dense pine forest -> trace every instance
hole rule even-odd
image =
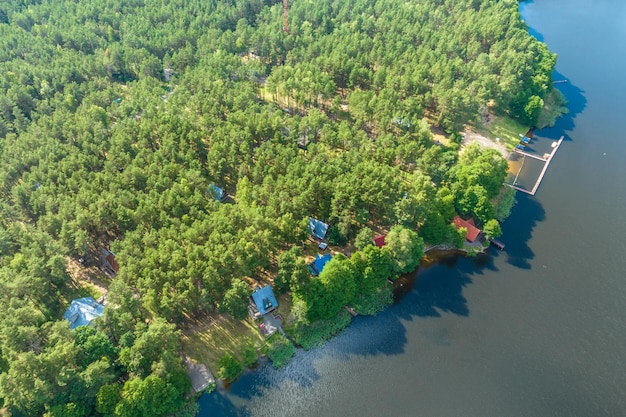
[[[13,416],[138,416],[193,415],[194,405],[180,411],[191,385],[181,360],[180,330],[208,315],[225,314],[233,320],[245,320],[252,287],[272,282],[277,293],[291,294],[294,320],[292,337],[306,347],[306,327],[338,316],[346,303],[369,314],[391,301],[387,280],[415,268],[427,244],[459,244],[459,234],[450,223],[455,215],[471,218],[494,237],[512,196],[501,188],[508,166],[498,152],[469,147],[459,154],[460,131],[486,114],[499,114],[532,126],[537,123],[551,88],[556,57],[527,33],[514,0],[290,0],[287,32],[283,27],[283,2],[263,0],[10,0],[0,6],[0,409]],[[108,305],[97,326],[70,330],[62,315],[72,298],[90,294],[90,287],[77,278],[80,268],[101,267],[101,249],[114,251],[120,272],[106,283]],[[319,278],[312,278],[304,258],[311,245],[307,227],[309,215],[330,224],[328,240],[337,253],[348,243],[352,256],[336,255]],[[375,232],[389,232],[383,250],[370,244]],[[434,141],[432,130],[445,132],[446,142]],[[217,199],[212,186],[223,188],[229,197]]]

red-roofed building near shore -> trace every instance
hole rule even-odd
[[[457,216],[452,221],[455,226],[457,230],[461,228],[465,228],[467,230],[466,235],[466,240],[471,243],[474,243],[478,239],[482,238],[482,234],[481,230],[476,227],[472,218],[468,220],[463,220],[461,217]]]
[[[382,235],[375,238],[373,239],[374,243],[378,248],[382,248],[386,244],[385,239],[386,235]]]

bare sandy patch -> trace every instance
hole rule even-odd
[[[469,129],[463,132],[464,138],[462,142],[462,148],[472,143],[476,143],[482,148],[491,148],[496,150],[501,153],[504,158],[508,158],[510,152],[506,148],[504,144],[496,139],[495,141],[482,135]]]
[[[82,265],[77,261],[71,257],[67,257],[67,270],[70,276],[75,283],[77,287],[83,287],[87,286],[92,287],[99,296],[107,295],[108,291],[108,284],[109,280],[107,276],[105,275],[95,266],[86,267]]]

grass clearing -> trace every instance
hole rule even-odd
[[[514,119],[506,116],[491,115],[489,122],[476,127],[476,131],[492,139],[500,138],[502,143],[509,149],[513,149],[520,140],[519,134],[524,134],[528,131],[528,126],[525,126]]]
[[[71,278],[70,284],[68,286],[69,291],[68,296],[69,297],[68,304],[73,299],[91,296],[97,300],[108,292],[108,287],[112,280],[111,278],[101,271],[98,267],[93,265],[88,267],[83,266],[77,261],[71,257],[67,257],[67,270]]]
[[[246,346],[250,345],[257,349],[264,345],[265,341],[250,318],[242,321],[238,321],[224,315],[214,315],[201,319],[197,319],[186,329],[181,333],[181,343],[183,351],[192,359],[207,366],[214,372],[219,371],[219,361],[226,354],[230,354],[240,361],[244,361]]]
[[[279,314],[283,319],[283,327],[287,326],[291,326],[293,323],[293,315],[291,314],[292,302],[292,298],[290,293],[284,293],[286,294],[279,295],[277,300],[278,302],[278,307],[275,313]]]

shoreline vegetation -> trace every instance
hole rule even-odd
[[[528,33],[515,0],[433,1],[401,4],[391,0],[328,2],[289,1],[288,31],[283,29],[283,5],[265,0],[80,1],[67,0],[29,1],[0,4],[0,237],[0,415],[60,417],[194,416],[198,409],[183,358],[207,366],[219,377],[231,382],[262,357],[279,367],[288,362],[297,346],[312,349],[347,327],[354,314],[375,315],[407,290],[424,253],[446,248],[476,253],[484,249],[473,229],[495,238],[515,202],[515,191],[502,186],[508,171],[506,156],[526,127],[548,125],[567,109],[551,78],[557,57]],[[279,303],[271,318],[282,325],[267,339],[249,311],[251,291],[271,284]],[[83,318],[92,325],[73,327],[78,317],[61,318],[73,299],[90,297],[105,305],[101,318]],[[320,241],[309,236],[310,217],[328,225]],[[308,268],[321,253],[332,257],[320,270]]]

